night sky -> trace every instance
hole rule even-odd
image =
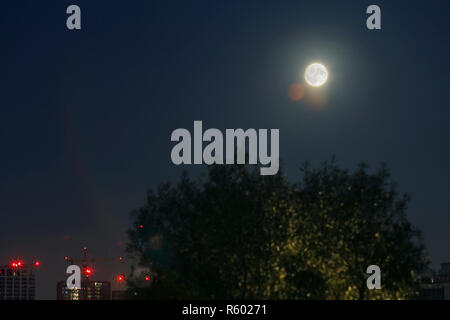
[[[374,167],[385,160],[401,191],[412,193],[408,219],[421,229],[434,267],[450,259],[450,179],[448,142],[450,137],[450,82],[449,1],[245,1],[25,1],[3,2],[0,12],[0,148],[0,264],[5,264],[14,256],[29,260],[36,256],[43,262],[37,278],[37,299],[56,299],[56,281],[65,279],[64,255],[81,256],[81,246],[87,245],[93,259],[124,256],[125,230],[131,226],[130,211],[144,204],[147,190],[164,181],[176,181],[183,167],[196,176],[207,168],[200,166],[174,166],[170,159],[171,148],[170,133],[177,128],[185,128],[193,132],[193,120],[203,120],[203,128],[280,128],[280,152],[289,180],[296,181],[300,176],[298,168],[306,159],[315,165],[335,154],[341,166],[351,169],[363,161]],[[289,86],[300,81],[304,68],[312,61],[322,61],[331,75],[323,91],[320,105],[306,100],[292,101],[289,97]],[[71,4],[80,5],[82,13],[82,31],[69,31],[66,27],[66,7]],[[382,30],[369,31],[366,27],[366,7],[374,3],[381,7]],[[124,268],[115,263],[99,264],[97,278],[108,279]]]

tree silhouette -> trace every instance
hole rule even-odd
[[[154,191],[148,191],[147,204],[131,213],[135,222],[129,232],[128,252],[138,265],[129,281],[130,298],[156,299],[396,299],[415,297],[419,277],[427,267],[423,244],[418,231],[405,218],[409,196],[398,194],[385,166],[372,175],[364,164],[352,173],[339,168],[333,160],[322,164],[321,168],[313,169],[306,165],[302,168],[301,181],[297,184],[289,184],[282,172],[274,176],[260,176],[259,170],[243,165],[210,166],[206,181],[192,181],[185,172],[176,185],[162,184]],[[380,266],[382,274],[382,290],[368,290],[366,286],[366,268],[373,264]],[[152,282],[143,282],[140,274],[145,271],[152,274]]]

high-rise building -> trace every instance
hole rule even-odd
[[[81,283],[81,289],[68,289],[65,281],[61,281],[57,283],[57,300],[111,300],[111,283],[108,281],[83,280]]]
[[[429,282],[423,285],[420,291],[420,298],[427,300],[450,300],[450,263],[441,263],[441,269],[436,273],[431,276]]]
[[[7,266],[0,266],[0,300],[35,300],[35,277],[33,271],[33,267],[24,265],[20,261],[18,266],[17,263],[13,263]]]

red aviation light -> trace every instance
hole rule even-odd
[[[15,260],[10,263],[10,267],[15,268],[19,268],[24,266],[24,265],[23,261],[19,260]]]
[[[93,271],[91,268],[87,267],[84,269],[84,273],[87,277],[88,276],[92,275]]]
[[[34,265],[35,267],[39,267],[40,265],[40,263],[37,259],[35,262],[34,260]]]
[[[125,276],[123,275],[118,275],[116,278],[117,281],[119,282],[123,282],[125,280]]]
[[[144,281],[150,281],[151,280],[150,276],[146,275],[144,279],[146,280]]]

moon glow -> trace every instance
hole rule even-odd
[[[323,64],[317,63],[312,63],[306,68],[304,76],[307,83],[312,86],[315,87],[319,87],[321,86],[327,81],[328,77],[328,72],[326,68]]]

